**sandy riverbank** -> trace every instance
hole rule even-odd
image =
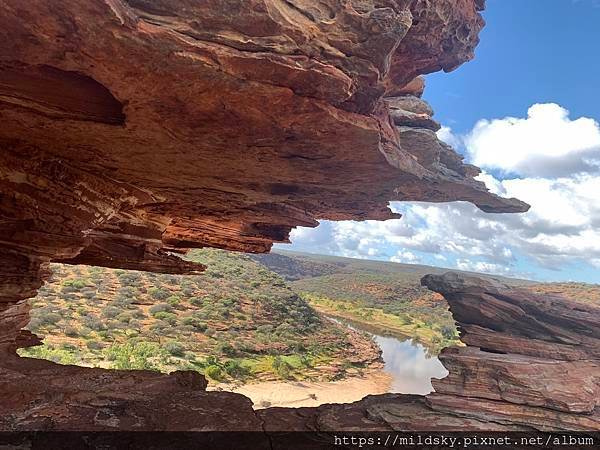
[[[362,375],[331,382],[264,382],[239,386],[223,384],[209,387],[209,390],[221,389],[242,394],[250,398],[254,403],[254,408],[259,409],[272,406],[277,407],[313,407],[328,403],[350,403],[361,399],[370,394],[381,394],[389,392],[392,380],[391,376],[382,370],[372,370],[366,372]]]

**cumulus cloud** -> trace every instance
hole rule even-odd
[[[413,253],[409,251],[398,251],[395,255],[390,258],[390,261],[400,263],[418,263],[421,259]]]
[[[568,110],[554,103],[532,105],[529,109],[526,118],[518,118],[510,117],[492,120],[480,120],[464,139],[464,143],[472,163],[480,167],[499,170],[506,174],[516,174],[525,176],[546,177],[568,176],[577,173],[597,172],[600,164],[600,126],[595,120],[588,118],[570,119]]]
[[[454,148],[460,147],[461,142],[460,138],[454,134],[451,128],[443,125],[437,133],[437,138]]]
[[[567,110],[556,104],[531,106],[526,118],[510,118],[480,121],[467,136],[456,136],[449,127],[440,129],[439,136],[447,142],[461,145],[471,162],[484,168],[484,172],[479,177],[491,191],[503,196],[520,198],[531,205],[531,210],[524,214],[487,214],[464,202],[445,204],[415,203],[391,203],[392,210],[403,214],[403,219],[384,222],[326,222],[314,231],[298,230],[291,235],[296,247],[310,251],[355,257],[384,259],[407,263],[428,263],[455,267],[462,270],[510,275],[523,275],[524,260],[532,268],[528,272],[535,274],[538,269],[560,270],[570,265],[582,264],[591,267],[600,267],[600,160],[600,125],[590,118],[571,119]]]

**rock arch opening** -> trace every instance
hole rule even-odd
[[[426,394],[432,391],[430,377],[444,377],[447,373],[436,357],[442,347],[458,341],[451,322],[445,316],[444,301],[426,296],[389,302],[389,298],[379,299],[382,304],[342,298],[356,294],[351,291],[329,298],[318,288],[325,282],[314,277],[326,262],[285,254],[254,258],[241,254],[209,249],[189,253],[188,260],[209,266],[202,275],[176,275],[86,266],[51,264],[52,276],[31,301],[30,320],[26,329],[42,338],[42,344],[17,351],[22,356],[49,360],[59,364],[122,370],[147,370],[164,373],[194,371],[206,376],[209,390],[240,392],[253,400],[255,409],[273,406],[297,407],[357,401],[368,395],[388,393]],[[290,279],[302,280],[302,273],[285,276],[282,259],[288,264],[312,265],[311,287],[306,284],[299,289]],[[418,290],[418,277],[413,277],[406,290]],[[385,329],[390,322],[403,329]],[[394,304],[403,311],[392,312]],[[350,272],[349,277],[360,275]]]

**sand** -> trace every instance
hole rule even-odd
[[[209,390],[224,390],[242,394],[250,398],[254,403],[254,408],[259,409],[270,407],[313,407],[328,403],[349,403],[357,401],[371,394],[381,394],[389,392],[392,380],[391,376],[381,370],[366,371],[363,375],[332,382],[264,382],[239,386],[222,384],[209,387]]]

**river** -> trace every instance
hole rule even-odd
[[[353,322],[352,324],[332,317],[327,317],[331,320],[355,330],[370,334],[382,351],[382,358],[384,362],[384,371],[392,377],[389,392],[395,393],[414,394],[427,394],[433,391],[431,378],[444,378],[448,373],[437,357],[429,357],[426,350],[421,344],[415,343],[409,339],[402,339],[395,337],[376,334],[372,329]]]
[[[448,373],[437,358],[428,356],[425,347],[412,341],[390,336],[382,336],[357,323],[350,324],[331,317],[328,319],[371,335],[382,351],[383,368],[366,371],[363,375],[332,382],[267,382],[225,387],[225,389],[245,395],[252,399],[257,409],[271,406],[292,407],[318,406],[325,403],[348,403],[360,400],[367,395],[389,393],[426,394],[433,391],[430,378],[444,378]]]

